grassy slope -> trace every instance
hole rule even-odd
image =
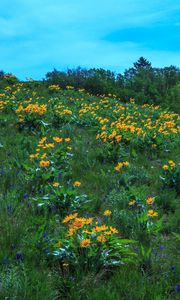
[[[164,214],[164,226],[159,242],[159,247],[163,246],[165,250],[158,250],[159,256],[154,259],[154,266],[153,273],[149,275],[143,274],[136,268],[129,267],[120,269],[112,275],[104,278],[102,274],[98,274],[95,278],[90,274],[79,274],[74,282],[70,277],[64,283],[59,276],[56,266],[50,266],[37,246],[37,233],[44,225],[50,223],[55,216],[38,215],[23,196],[31,193],[32,187],[27,185],[21,165],[27,158],[27,153],[32,153],[40,137],[28,131],[19,132],[15,126],[16,120],[13,113],[1,113],[1,133],[0,164],[1,170],[0,183],[1,187],[0,200],[0,226],[1,230],[0,241],[0,260],[1,264],[0,283],[0,299],[66,299],[86,299],[90,300],[105,299],[178,299],[178,295],[174,292],[174,287],[178,282],[178,274],[179,270],[177,244],[170,233],[173,231],[177,232],[179,217],[176,211],[178,207],[178,199],[174,190],[162,191],[159,179],[162,164],[169,159],[178,160],[178,145],[168,152],[161,151],[156,155],[149,153],[147,158],[147,152],[138,152],[133,155],[128,149],[127,158],[133,167],[125,172],[125,177],[130,178],[128,183],[134,191],[142,197],[150,195],[158,195],[160,214]],[[115,163],[109,162],[103,163],[99,157],[98,144],[96,140],[96,130],[92,127],[84,127],[73,124],[69,126],[60,124],[55,130],[61,130],[71,135],[73,139],[72,145],[74,153],[72,164],[72,179],[82,181],[81,192],[87,194],[92,201],[87,205],[86,209],[96,214],[100,211],[107,208],[114,210],[115,214],[113,221],[117,227],[124,230],[124,236],[128,235],[128,228],[127,223],[131,221],[126,214],[125,219],[117,213],[125,207],[123,199],[128,199],[127,192],[124,188],[123,183],[117,183],[116,176],[112,171]],[[23,255],[23,261],[17,259],[18,252]],[[161,265],[162,277],[158,274]]]

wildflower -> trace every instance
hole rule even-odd
[[[120,171],[121,167],[122,169],[123,164],[119,162],[115,168],[114,167],[115,171],[119,172],[117,171]]]
[[[29,156],[30,160],[31,160],[38,157],[39,155],[37,152],[36,154],[32,154]]]
[[[59,183],[58,182],[54,182],[53,185],[54,187],[58,187],[59,185]]]
[[[109,216],[113,213],[109,210],[105,210],[103,214],[105,216]]]
[[[55,146],[55,144],[53,143],[48,143],[44,145],[43,148],[43,149],[54,148]]]
[[[102,226],[97,226],[94,228],[93,229],[93,233],[95,233],[108,230],[108,227],[105,225],[100,225]]]
[[[65,138],[65,140],[64,138],[65,142],[70,142],[72,140],[69,138]]]
[[[77,181],[76,180],[73,184],[74,187],[80,187],[81,186],[81,182]]]
[[[114,234],[118,233],[118,230],[115,228],[111,226],[110,225],[110,230],[112,234]]]
[[[168,162],[171,168],[174,168],[175,166],[175,165],[174,161],[170,160]]]
[[[83,230],[83,234],[84,233],[91,235],[92,233],[92,232],[87,230]]]
[[[146,201],[146,202],[148,205],[152,205],[154,202],[154,198],[152,197],[148,197]]]
[[[43,238],[46,238],[47,237],[47,233],[46,230],[43,234]]]
[[[79,213],[73,213],[75,214],[71,214],[67,216],[63,219],[62,223],[67,223],[72,220],[76,218],[78,214]]]
[[[101,234],[97,237],[97,241],[101,242],[102,243],[106,242],[107,239],[105,238],[103,234]]]
[[[53,137],[53,140],[58,143],[62,142],[63,139],[58,137]]]
[[[76,230],[75,230],[72,228],[70,228],[67,234],[67,238],[68,237],[74,236],[72,235],[74,234]]]
[[[43,160],[46,158],[47,154],[45,152],[41,157],[42,161]],[[39,150],[38,148],[37,150]]]
[[[120,171],[120,169],[124,166],[128,167],[129,166],[129,162],[125,161],[126,162],[118,162],[117,166],[114,168],[116,171]]]
[[[83,239],[83,241],[82,239],[80,243],[81,247],[85,248],[89,246],[90,244],[90,239]]]
[[[158,215],[158,213],[151,209],[152,210],[148,210],[148,216],[151,217],[157,217]]]
[[[180,292],[180,284],[177,284],[176,287],[176,291],[179,292]]]
[[[16,255],[16,260],[18,261],[22,261],[23,260],[23,256],[21,252],[17,252]]]
[[[42,167],[43,168],[44,167],[48,167],[50,165],[50,161],[41,160],[39,164],[41,168]]]
[[[163,167],[163,171],[164,169],[165,171],[169,169],[169,166],[167,165],[163,165],[162,169]]]
[[[133,206],[136,202],[136,200],[132,200],[130,201],[129,201],[128,205],[131,206]]]
[[[71,228],[69,229],[73,229],[75,233],[78,229],[79,229],[83,227],[85,225],[84,221],[80,218],[76,218],[72,224],[68,226]]]

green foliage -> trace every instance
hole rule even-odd
[[[73,69],[69,69],[65,72],[59,71],[55,69],[53,71],[46,74],[46,80],[53,84],[57,84],[64,88],[69,85],[75,87],[76,89],[83,88],[88,92],[95,95],[100,95],[107,94],[116,95],[125,101],[129,101],[129,98],[135,98],[138,103],[162,104],[165,107],[169,107],[178,112],[179,92],[178,88],[180,79],[179,73],[179,69],[173,66],[162,68],[153,68],[150,62],[141,56],[136,63],[135,62],[131,68],[125,70],[124,74],[116,74],[110,70],[98,69],[84,69],[80,67]]]
[[[139,105],[132,99],[128,99],[126,104],[114,95],[114,86],[125,95],[140,93],[148,95],[152,86],[150,83],[155,71],[146,60],[140,59],[131,70],[126,72],[127,82],[121,75],[116,79],[114,73],[100,69],[68,71],[66,75],[68,82],[63,83],[64,75],[54,70],[53,76],[57,81],[50,85],[51,73],[48,82],[38,82],[34,81],[7,83],[4,74],[0,74],[2,82],[0,94],[0,121],[1,129],[0,152],[0,281],[0,298],[7,299],[179,299],[175,288],[179,281],[180,268],[178,259],[179,251],[179,204],[178,200],[179,170],[178,160],[179,148],[178,125],[179,115],[156,105]],[[177,72],[174,68],[163,70],[156,70],[157,75],[162,72],[166,78],[167,90],[175,84]],[[94,97],[80,88],[90,79],[89,92],[92,88],[100,93],[112,93],[107,96]],[[134,91],[129,89],[134,85]],[[58,80],[62,80],[61,87]],[[72,82],[76,89],[71,86]]]

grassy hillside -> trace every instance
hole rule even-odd
[[[58,85],[42,86],[37,88],[36,83],[18,83],[4,87],[0,92],[0,123],[1,127],[0,142],[0,224],[0,299],[75,299],[100,300],[179,299],[180,285],[180,233],[179,228],[180,220],[179,207],[180,169],[178,157],[179,151],[179,115],[170,111],[164,110],[159,106],[145,104],[140,106],[132,99],[127,103],[113,95],[96,97],[86,93],[82,90],[76,91],[70,86],[63,90]]]

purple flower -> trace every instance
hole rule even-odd
[[[23,260],[23,256],[21,252],[17,252],[16,255],[16,260],[18,261],[22,261]]]
[[[24,197],[24,200],[28,199],[29,195],[28,197],[28,194],[24,194],[23,199]]]
[[[47,237],[47,233],[46,230],[43,234],[43,237],[46,238]]]
[[[180,284],[177,284],[176,287],[176,291],[179,292],[180,292]]]

